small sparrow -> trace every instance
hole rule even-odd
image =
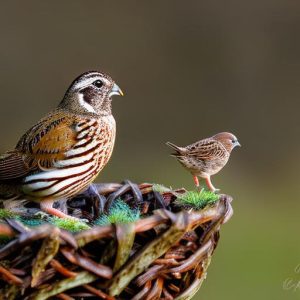
[[[192,173],[196,186],[199,187],[199,182],[198,177],[205,179],[208,187],[211,191],[218,191],[213,185],[210,177],[220,171],[225,166],[229,159],[232,150],[237,146],[241,146],[237,139],[233,134],[226,132],[221,132],[209,138],[204,139],[194,143],[185,147],[179,147],[169,142],[165,143],[176,151],[176,153],[172,154],[186,169]]]
[[[108,162],[112,154],[116,132],[116,123],[111,110],[111,98],[115,95],[123,95],[121,90],[111,77],[101,72],[93,71],[82,74],[73,81],[57,108],[52,111],[31,128],[22,136],[14,150],[8,152],[0,157],[0,195],[5,207],[5,202],[10,199],[27,199],[40,202],[41,209],[50,214],[60,217],[70,217],[61,211],[53,207],[53,201],[69,198],[86,189]]]

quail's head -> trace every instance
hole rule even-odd
[[[231,133],[227,132],[223,132],[217,134],[212,137],[213,139],[218,141],[221,142],[226,149],[229,153],[237,146],[241,146],[236,136]]]
[[[86,114],[90,114],[102,116],[111,114],[111,97],[114,95],[123,95],[123,93],[117,84],[113,80],[111,77],[103,73],[96,71],[91,71],[83,74],[76,78],[70,86],[65,95],[59,106],[60,107],[76,113]]]

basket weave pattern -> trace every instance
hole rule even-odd
[[[134,223],[103,226],[95,226],[90,229],[75,233],[71,233],[48,224],[29,229],[16,220],[8,219],[0,225],[1,233],[5,232],[14,238],[0,249],[0,299],[61,299],[190,299],[197,292],[206,276],[207,268],[219,238],[220,226],[232,216],[231,197],[221,194],[218,202],[199,211],[181,209],[174,204],[177,195],[185,190],[170,191],[159,193],[153,189],[151,184],[136,185],[128,181],[123,184],[94,185],[100,195],[97,200],[84,196],[69,200],[66,206],[69,213],[93,221],[99,216],[99,212],[107,210],[118,197],[133,207],[139,206],[143,217]]]

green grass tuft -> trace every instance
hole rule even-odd
[[[179,194],[177,195],[176,204],[183,207],[188,209],[190,208],[197,209],[195,210],[203,209],[205,206],[213,204],[218,201],[219,197],[219,195],[218,195],[213,192],[202,189],[201,191],[189,191],[183,194]]]
[[[0,219],[7,218],[12,218],[17,217],[15,216],[17,215],[12,212],[6,209],[0,209]]]
[[[121,200],[116,200],[112,205],[110,209],[109,210],[108,214],[104,214],[93,223],[96,225],[102,225],[102,226],[111,224],[120,223],[129,223],[137,221],[140,217],[140,211],[137,209],[131,209],[126,203]]]
[[[76,232],[89,229],[91,228],[85,223],[81,221],[77,220],[70,219],[66,219],[55,217],[51,217],[50,219],[50,223],[62,229],[73,232]]]

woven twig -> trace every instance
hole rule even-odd
[[[170,191],[159,193],[154,191],[151,184],[137,185],[127,181],[123,184],[94,185],[93,187],[100,195],[94,199],[87,193],[68,201],[66,209],[69,213],[92,221],[111,206],[115,199],[120,197],[132,207],[139,207],[142,212],[142,218],[134,223],[99,226],[73,234],[48,224],[29,229],[16,220],[8,219],[0,225],[0,232],[12,237],[11,241],[0,249],[0,299],[47,299],[54,296],[58,299],[79,299],[92,297],[102,299],[189,299],[196,293],[205,277],[208,265],[219,238],[219,228],[232,215],[231,200],[229,196],[221,195],[218,202],[199,211],[181,209],[174,204],[177,195],[185,190]]]

